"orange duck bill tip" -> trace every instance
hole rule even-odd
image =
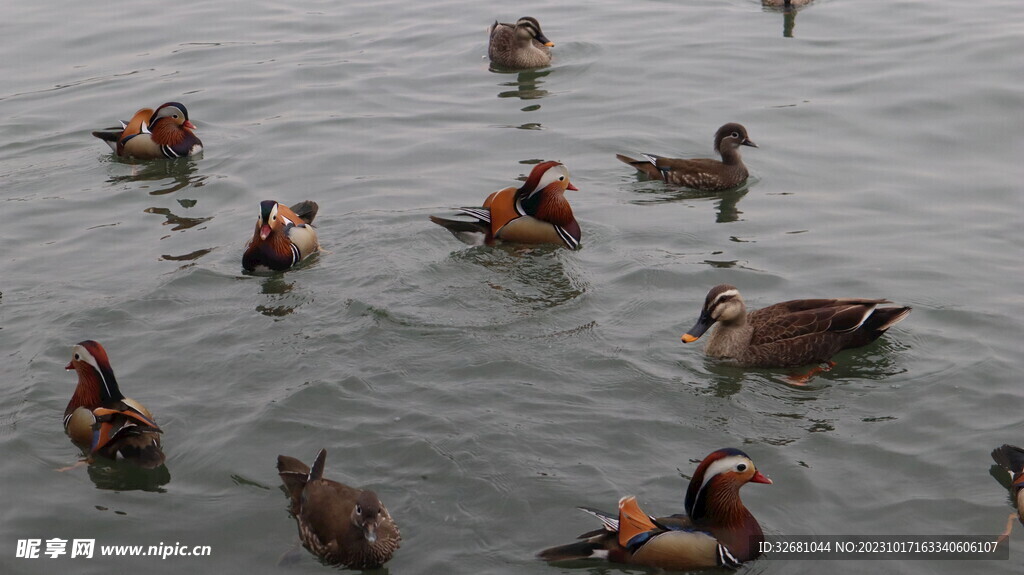
[[[756,471],[754,476],[752,477],[750,481],[756,483],[769,484],[773,484],[772,480],[763,474],[759,471]]]
[[[698,340],[700,336],[694,336],[688,333],[686,333],[681,336],[681,341],[684,343],[691,343]]]
[[[548,47],[553,47],[555,46],[554,42],[550,41],[548,41],[543,44]]]

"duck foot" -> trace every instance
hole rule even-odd
[[[796,386],[806,386],[812,377],[820,373],[830,371],[834,366],[838,365],[832,360],[828,361],[826,366],[817,366],[805,374],[801,374],[791,375],[786,378],[787,382]]]
[[[997,545],[1001,545],[1008,540],[1013,528],[1014,520],[1019,516],[1015,513],[1011,513],[1008,517],[1007,523],[1004,531],[997,540]]]
[[[87,466],[89,462],[86,460],[80,460],[74,464],[70,466],[62,467],[55,470],[58,472],[65,472],[70,471],[83,466]]]

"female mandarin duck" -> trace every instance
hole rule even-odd
[[[743,504],[739,495],[740,488],[748,482],[771,484],[771,480],[758,471],[749,457],[739,449],[725,448],[711,453],[698,466],[689,484],[685,500],[686,515],[677,514],[660,518],[651,517],[640,510],[633,495],[620,499],[618,516],[588,508],[581,508],[601,520],[603,528],[581,534],[579,542],[542,550],[537,556],[547,561],[577,560],[592,557],[611,561],[679,571],[716,567],[735,568],[759,555],[759,543],[764,539],[760,525]]]
[[[288,269],[318,250],[319,245],[316,231],[312,223],[318,211],[318,205],[311,201],[303,201],[290,208],[271,200],[261,202],[260,212],[253,235],[243,255],[242,265],[246,271],[282,271]]]
[[[552,58],[549,48],[555,45],[542,32],[538,21],[531,17],[522,17],[515,24],[501,23],[495,21],[488,31],[489,38],[488,55],[492,63],[501,67],[511,69],[523,69],[536,68],[550,65]]]
[[[910,307],[876,307],[891,302],[884,299],[811,299],[786,301],[747,313],[744,302],[737,288],[723,284],[712,288],[706,297],[699,320],[681,339],[686,343],[694,342],[708,329],[718,323],[706,348],[706,354],[712,357],[734,359],[739,365],[755,367],[791,367],[826,362],[836,353],[844,349],[864,346],[878,338],[888,329],[905,318],[911,311]]]
[[[1006,470],[1010,474],[1012,483],[1010,487],[1017,510],[1016,516],[1024,525],[1024,449],[1006,444],[996,449],[991,454],[996,463]],[[1012,520],[1015,515],[1011,513],[1004,536],[1008,537],[1012,528]]]
[[[74,346],[72,359],[65,369],[77,371],[79,379],[76,389],[66,408],[63,421],[65,430],[74,444],[88,453],[90,457],[99,456],[109,459],[122,458],[145,468],[156,468],[163,464],[165,457],[161,450],[160,430],[149,411],[138,402],[124,397],[120,390],[104,348],[96,341],[86,340]]]
[[[277,466],[279,474],[291,500],[291,513],[296,519],[301,540],[307,549],[327,563],[355,569],[371,569],[379,567],[391,558],[401,541],[400,532],[385,507],[373,491],[356,489],[334,481],[323,478],[326,450],[320,450],[311,469],[295,458],[279,455]]]
[[[477,219],[474,221],[454,220],[431,216],[430,220],[444,227],[461,240],[471,245],[491,245],[498,241],[525,243],[548,243],[562,245],[571,249],[578,249],[581,238],[581,230],[564,195],[565,190],[579,190],[569,182],[569,172],[560,162],[548,161],[536,165],[523,185],[519,188],[509,187],[493,193],[487,198],[481,208],[465,207],[458,210]]]
[[[186,107],[179,102],[169,102],[162,105],[154,111],[148,108],[139,110],[128,123],[122,122],[122,129],[113,128],[105,131],[97,131],[92,134],[108,143],[118,157],[140,159],[176,158],[197,155],[204,149],[199,138],[191,131],[197,128],[189,119]]]
[[[758,147],[748,136],[745,127],[737,123],[724,124],[717,132],[714,141],[714,150],[721,155],[722,160],[708,159],[675,159],[646,154],[642,154],[645,160],[638,160],[622,155],[615,155],[619,160],[632,166],[652,178],[698,190],[709,191],[721,191],[736,187],[744,183],[748,177],[748,171],[742,160],[739,150],[740,146]]]

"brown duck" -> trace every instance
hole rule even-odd
[[[373,491],[356,489],[334,481],[323,478],[326,450],[321,449],[311,468],[292,457],[279,455],[277,465],[279,474],[291,500],[291,513],[296,518],[300,539],[307,549],[326,563],[357,569],[377,568],[389,560],[401,543],[400,533],[387,510]]]
[[[522,17],[514,24],[494,22],[489,28],[488,32],[489,38],[488,55],[492,63],[503,68],[512,69],[525,69],[542,67],[550,65],[552,58],[549,48],[555,45],[542,32],[538,21],[531,17]]]
[[[706,347],[706,354],[712,357],[733,359],[741,366],[762,367],[791,367],[826,362],[840,350],[866,345],[879,337],[888,329],[905,318],[911,311],[910,307],[877,307],[891,301],[883,299],[810,299],[786,301],[748,313],[737,287],[723,284],[712,288],[706,298],[699,320],[681,339],[685,344],[695,341],[713,325],[718,324]]]
[[[714,138],[714,150],[721,155],[721,161],[713,159],[676,159],[647,154],[642,154],[645,160],[638,160],[622,155],[615,155],[618,159],[652,178],[698,190],[709,191],[721,191],[736,187],[744,183],[748,177],[748,171],[742,160],[739,150],[740,146],[758,147],[748,136],[745,127],[737,123],[728,123],[719,128]]]
[[[98,456],[108,459],[123,459],[145,468],[156,468],[164,463],[165,456],[161,450],[160,430],[148,409],[136,401],[125,397],[120,390],[106,352],[98,342],[87,340],[73,346],[73,356],[66,369],[76,371],[79,379],[76,389],[65,410],[63,421],[65,431],[74,443],[88,455],[90,460]]]

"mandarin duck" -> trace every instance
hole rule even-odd
[[[619,154],[615,155],[618,159],[652,178],[702,191],[721,191],[736,187],[744,183],[748,177],[748,171],[742,160],[739,150],[740,146],[759,147],[749,139],[745,127],[737,123],[728,123],[719,128],[714,138],[714,150],[721,155],[722,160],[708,159],[675,159],[642,153],[644,160],[638,160]]]
[[[760,525],[743,504],[739,495],[740,488],[748,482],[771,484],[771,480],[758,471],[749,457],[738,449],[726,448],[710,453],[698,466],[689,484],[685,499],[686,514],[655,518],[641,511],[634,496],[620,498],[618,515],[584,507],[579,508],[599,518],[604,527],[580,535],[578,542],[546,549],[537,555],[548,562],[596,558],[617,562],[680,571],[716,567],[734,568],[759,556],[759,542],[765,540]]]
[[[300,539],[306,548],[326,563],[356,569],[370,569],[379,567],[390,559],[401,542],[400,532],[387,510],[373,491],[356,489],[335,481],[323,478],[326,450],[320,449],[311,468],[293,457],[279,455],[277,463],[279,474],[290,499],[290,512],[296,518]]]
[[[84,450],[90,458],[98,456],[113,460],[120,458],[149,469],[161,466],[166,458],[161,450],[160,435],[162,431],[154,421],[151,412],[138,402],[125,397],[120,390],[106,352],[98,342],[87,340],[73,346],[73,357],[65,369],[77,371],[79,380],[74,393],[65,410],[63,421],[65,431],[74,444]]]
[[[525,69],[542,67],[550,65],[552,58],[549,48],[555,45],[542,32],[538,21],[532,17],[522,17],[514,24],[494,22],[488,29],[489,40],[488,55],[492,63],[503,68],[512,69]]]
[[[581,230],[564,195],[565,190],[579,190],[569,182],[569,173],[563,164],[553,161],[547,161],[536,165],[523,185],[519,188],[509,187],[490,194],[481,208],[469,207],[459,208],[458,211],[477,219],[473,221],[454,220],[430,216],[431,221],[444,227],[461,240],[471,245],[491,245],[499,241],[523,243],[546,243],[562,245],[571,249],[578,249],[581,238]]]
[[[122,122],[122,129],[112,128],[107,130],[91,132],[94,136],[103,140],[108,144],[118,157],[140,159],[176,158],[196,155],[203,151],[203,144],[193,131],[197,127],[189,120],[187,108],[179,102],[167,102],[155,110],[147,108],[139,110],[128,123]]]
[[[304,201],[294,205],[290,208],[271,200],[266,200],[260,203],[260,212],[253,235],[243,255],[242,264],[246,271],[282,271],[288,269],[318,250],[319,245],[316,231],[312,223],[318,211],[318,205],[311,201]]]
[[[763,6],[784,8],[801,7],[809,4],[814,0],[762,0],[762,4]]]
[[[712,288],[706,297],[698,322],[681,338],[684,343],[694,342],[713,325],[718,324],[706,346],[705,354],[712,357],[733,359],[740,366],[757,367],[791,367],[826,362],[840,350],[867,345],[910,314],[912,307],[877,307],[892,301],[881,299],[807,299],[782,302],[748,313],[737,287],[723,284]]]
[[[1005,444],[995,449],[991,454],[996,463],[1008,472],[1011,477],[1011,489],[1017,512],[1018,519],[1024,524],[1024,450],[1019,447]],[[1008,523],[1006,533],[1008,537],[1012,523]]]

